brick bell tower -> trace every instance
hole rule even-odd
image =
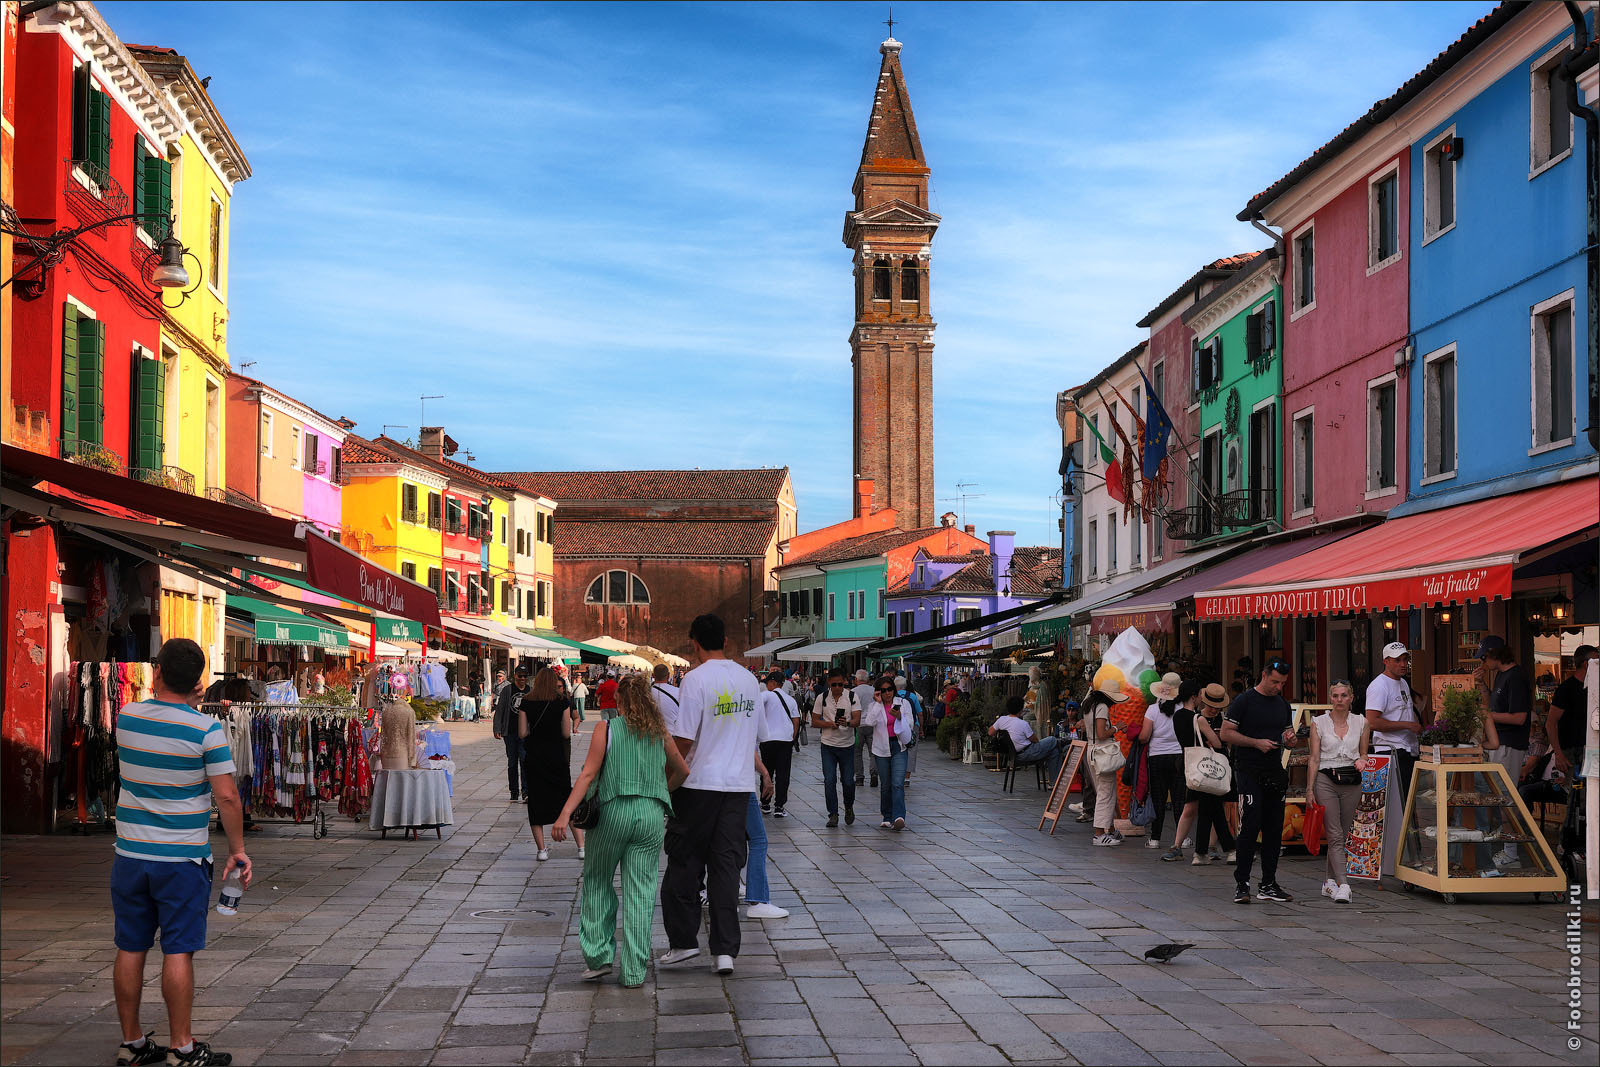
[[[932,362],[934,324],[930,302],[930,249],[940,218],[928,210],[930,171],[925,161],[900,64],[901,43],[891,37],[880,46],[882,61],[863,151],[853,188],[855,207],[846,216],[842,241],[854,252],[855,324],[850,336],[854,392],[854,478],[873,480],[873,509],[896,507],[902,528],[934,526]]]

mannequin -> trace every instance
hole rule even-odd
[[[383,705],[381,713],[381,767],[385,770],[417,769],[419,765],[417,756],[415,715],[410,704],[400,700],[391,700]]]

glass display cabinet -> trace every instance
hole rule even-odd
[[[1539,893],[1563,894],[1568,886],[1553,851],[1501,765],[1482,761],[1481,753],[1475,762],[1419,762],[1415,765],[1402,823],[1404,834],[1394,872],[1409,893],[1416,885],[1442,894],[1447,904],[1463,893],[1532,893],[1537,901]]]

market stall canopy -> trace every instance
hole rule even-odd
[[[800,637],[781,637],[749,649],[743,654],[743,658],[750,659],[762,659],[774,657],[780,652],[807,642],[810,638]]]
[[[1195,614],[1198,619],[1259,618],[1394,610],[1510,597],[1513,569],[1526,553],[1600,527],[1599,479],[1591,477],[1393,519],[1318,549],[1195,594]]]
[[[1252,572],[1269,567],[1330,544],[1353,533],[1347,529],[1266,544],[1141,593],[1091,609],[1091,633],[1115,636],[1131,626],[1143,634],[1172,631],[1174,614],[1179,604],[1203,590],[1227,583]]]
[[[520,632],[565,646],[577,652],[579,656],[563,658],[564,663],[587,663],[593,665],[603,665],[609,662],[614,650],[606,649],[560,635],[550,631],[524,627],[520,627]]]
[[[653,669],[654,664],[640,656],[629,653],[624,653],[612,657],[610,661],[612,666],[630,670],[645,671]]]
[[[94,514],[120,531],[239,555],[239,566],[247,565],[243,557],[262,556],[302,565],[306,582],[336,597],[370,609],[439,626],[438,598],[427,588],[380,567],[320,533],[313,525],[143,482],[6,444],[0,444],[0,470],[4,480],[6,503],[32,515],[59,505]],[[66,493],[33,491],[41,482]]]
[[[871,643],[871,639],[849,639],[817,642],[779,652],[777,658],[786,661],[812,662],[827,663],[835,657],[865,647]]]
[[[443,624],[446,631],[457,633],[469,640],[486,642],[506,648],[520,656],[544,659],[561,659],[568,650],[563,646],[498,624],[488,619],[476,617],[445,616]]]
[[[638,645],[634,650],[636,654],[658,665],[665,665],[671,667],[686,668],[690,666],[689,661],[677,655],[660,650],[648,645]]]
[[[585,640],[586,644],[609,650],[613,655],[619,653],[632,653],[637,646],[608,636],[593,637]]]
[[[309,617],[297,611],[237,594],[229,594],[226,603],[226,613],[247,618],[253,625],[253,639],[260,644],[287,645],[306,645],[344,653],[349,651],[349,633],[343,627]]]

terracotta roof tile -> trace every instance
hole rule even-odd
[[[763,557],[771,545],[776,529],[776,521],[742,522],[654,520],[650,521],[570,521],[559,524],[555,547],[556,557],[597,556],[635,557],[640,555],[729,558]]]
[[[1141,328],[1147,328],[1190,293],[1204,281],[1225,278],[1239,270],[1256,256],[1259,252],[1247,252],[1219,258],[1203,266],[1169,294],[1136,324]]]
[[[348,464],[393,462],[396,457],[385,451],[374,442],[350,433],[344,440],[341,453],[342,462]]]
[[[781,492],[788,475],[788,468],[773,469],[613,471],[523,472],[500,472],[496,476],[562,503],[630,500],[698,500],[720,502],[736,500],[773,500]]]
[[[1261,209],[1335,157],[1369,131],[1383,123],[1447,72],[1503,26],[1532,5],[1528,2],[1507,2],[1499,5],[1476,22],[1420,71],[1405,82],[1391,95],[1377,102],[1364,114],[1346,127],[1282,177],[1252,198],[1236,217],[1244,221],[1260,216]]]
[[[892,530],[862,535],[833,543],[807,555],[785,562],[785,567],[797,565],[816,565],[872,556],[921,540],[939,532],[943,527],[931,527],[913,530]]]
[[[1049,594],[1044,581],[1053,576],[1059,578],[1061,558],[1060,550],[1047,547],[1020,547],[1014,550],[1011,562],[1010,593],[1014,596],[1040,596]],[[991,593],[995,591],[991,558],[985,555],[974,560],[930,589],[929,592],[958,593]]]

